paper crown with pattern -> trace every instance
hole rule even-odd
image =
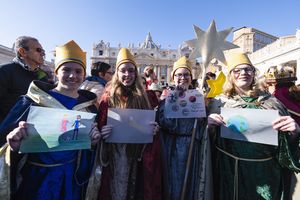
[[[134,60],[133,56],[127,48],[121,48],[119,52],[117,57],[116,68],[118,68],[121,64],[125,63],[129,63],[128,62],[133,64],[136,68],[136,64]]]
[[[229,53],[226,57],[226,61],[228,69],[228,71],[230,71],[235,68],[235,67],[239,65],[246,64],[253,66],[250,60],[246,54],[244,53],[230,52],[232,53]]]
[[[56,47],[55,50],[55,72],[57,72],[58,68],[65,63],[70,62],[74,62],[80,64],[86,71],[86,52],[82,51],[82,50],[75,41],[72,40],[61,46]]]
[[[189,71],[192,77],[192,65],[190,61],[184,56],[182,57],[175,62],[173,66],[173,70],[171,74],[172,79],[174,79],[174,75],[176,70],[180,68],[186,68],[188,71],[189,69]]]
[[[296,73],[295,75],[295,70],[293,67],[289,66],[281,66],[283,67],[275,66],[271,66],[273,67],[269,67],[267,71],[265,72],[264,76],[267,83],[285,82],[292,82],[297,80]]]

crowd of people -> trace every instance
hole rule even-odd
[[[192,65],[189,59],[183,56],[174,63],[171,75],[172,85],[162,87],[159,83],[153,67],[149,66],[140,74],[134,57],[128,49],[121,48],[118,54],[115,68],[104,62],[93,63],[91,67],[91,77],[86,75],[86,54],[75,41],[71,40],[55,49],[55,82],[43,68],[45,52],[38,40],[32,37],[24,36],[17,38],[15,44],[16,56],[11,63],[0,65],[0,199],[47,199],[152,200],[166,199],[175,200],[213,200],[294,199],[297,188],[297,177],[295,173],[300,172],[300,85],[295,85],[296,75],[285,69],[277,69],[267,73],[263,86],[259,80],[257,67],[253,66],[246,54],[232,52],[226,59],[228,72],[222,94],[205,101],[206,117],[182,118],[170,118],[167,113],[168,107],[167,97],[169,92],[177,92],[183,94],[189,90],[196,89],[205,96],[209,90],[207,83],[200,89],[192,72]],[[87,112],[96,114],[95,120],[90,128],[89,135],[91,143],[91,149],[66,150],[32,153],[20,153],[21,143],[29,136],[27,130],[30,125],[26,120],[32,106]],[[221,110],[225,108],[236,108],[243,112],[253,109],[278,110],[279,116],[269,125],[278,135],[278,146],[226,138],[222,136],[222,129],[227,123]],[[109,143],[105,141],[113,134],[114,126],[108,122],[108,113],[110,109],[118,109],[155,110],[156,116],[145,129],[153,135],[152,143]],[[216,79],[216,74],[209,72],[204,79]]]

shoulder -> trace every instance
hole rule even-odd
[[[13,62],[9,63],[8,63],[1,65],[0,66],[0,76],[6,78],[7,78],[9,74],[13,74],[17,73],[19,68],[21,69],[22,67],[19,65]]]
[[[84,90],[80,89],[79,91],[78,89],[79,97],[85,100],[86,101],[91,101],[96,99],[97,97],[95,93],[94,95],[94,93],[87,90]]]
[[[1,73],[3,71],[13,71],[19,68],[22,68],[20,65],[14,62],[10,62],[8,63],[7,63],[0,65],[0,69]]]

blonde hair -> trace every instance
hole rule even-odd
[[[234,74],[230,71],[227,76],[226,81],[223,87],[223,92],[226,96],[231,97],[237,94],[236,87],[234,83]],[[259,88],[258,75],[258,71],[254,68],[255,71],[254,72],[253,81],[250,86],[251,88],[247,93],[248,96],[252,97],[256,97],[261,91],[260,86]]]
[[[146,93],[142,85],[142,79],[138,73],[136,66],[135,68],[135,72],[136,78],[134,82],[131,86],[127,87],[126,87],[119,81],[117,72],[114,74],[112,79],[109,85],[110,89],[109,96],[109,105],[110,107],[121,108],[142,109],[151,109],[151,107]]]

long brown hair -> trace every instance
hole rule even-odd
[[[127,87],[124,86],[118,79],[118,75],[117,71],[114,75],[109,85],[110,90],[109,93],[109,107],[120,108],[142,109],[151,109],[151,107],[148,98],[144,89],[142,85],[142,81],[140,76],[137,71],[137,69],[135,66],[135,75],[136,77],[134,82],[131,86]]]

